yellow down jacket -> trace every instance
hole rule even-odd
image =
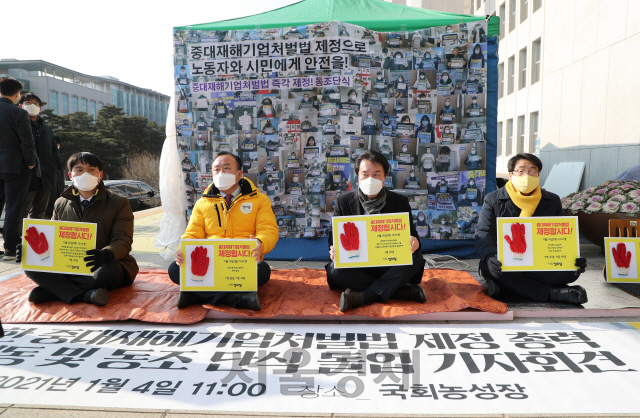
[[[249,179],[243,178],[238,182],[241,192],[232,202],[231,206],[227,208],[226,202],[215,185],[211,184],[205,191],[202,197],[195,204],[186,230],[182,237],[184,239],[248,239],[252,234],[263,243],[263,254],[269,253],[275,246],[278,240],[278,229],[275,216],[269,198],[260,192]]]

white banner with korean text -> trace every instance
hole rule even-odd
[[[444,415],[455,409],[457,414],[527,413],[532,414],[630,414],[640,412],[640,405],[635,400],[640,381],[640,331],[628,323],[592,323],[432,325],[198,324],[183,326],[112,323],[108,324],[23,324],[5,325],[6,336],[0,339],[0,403],[108,407],[292,413],[310,411],[321,413],[391,413]]]

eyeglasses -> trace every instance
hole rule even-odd
[[[538,177],[539,175],[539,171],[536,169],[531,169],[529,170],[513,170],[512,173],[517,176],[521,176],[527,174],[533,177]]]
[[[87,172],[95,176],[97,176],[98,173],[99,175],[100,170],[97,168],[90,168],[87,170],[85,170],[81,168],[74,168],[71,172],[75,175],[81,175],[86,172]]]

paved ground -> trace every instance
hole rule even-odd
[[[574,322],[640,322],[640,299],[614,286],[606,284],[602,278],[602,269],[604,265],[604,256],[600,254],[599,247],[589,244],[581,244],[581,254],[588,259],[588,267],[586,273],[581,276],[577,283],[586,288],[589,295],[589,301],[582,310],[570,305],[565,306],[555,305],[552,310],[548,305],[514,302],[509,304],[510,309],[514,311],[514,320],[509,322],[527,323]],[[50,418],[87,418],[102,417],[135,418],[181,418],[189,416],[242,417],[363,417],[366,415],[350,414],[315,414],[311,413],[291,414],[253,414],[222,412],[107,408],[86,408],[5,404],[0,404],[0,418],[27,417]],[[159,249],[154,247],[153,242],[163,214],[157,208],[146,211],[136,213],[133,252],[141,268],[167,268],[171,260],[166,261],[158,255]],[[477,271],[478,259],[456,261],[441,257],[424,255],[434,261],[438,267],[447,267],[467,270],[478,279]],[[324,262],[299,262],[294,264],[290,261],[268,261],[273,268],[324,268]],[[553,416],[574,417],[589,417],[593,415],[484,415],[480,413],[476,415],[448,415],[448,417],[549,417]],[[0,260],[0,277],[20,273],[20,267],[15,262],[4,262]],[[464,323],[468,321],[421,321],[417,323]],[[628,415],[599,415],[600,416],[640,417],[640,414]],[[408,415],[377,415],[388,417],[404,417]],[[250,320],[238,319],[232,322],[253,322]],[[207,320],[211,322],[229,322],[229,320]],[[308,323],[311,321],[288,321],[292,322]],[[375,323],[383,323],[386,321],[367,321]],[[267,320],[262,322],[281,322]]]

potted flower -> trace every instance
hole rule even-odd
[[[596,186],[568,195],[562,199],[562,206],[568,216],[578,216],[579,230],[581,236],[600,247],[604,247],[604,237],[608,236],[608,219],[634,219],[640,217],[640,181],[621,181],[617,180],[607,182],[600,186]]]

